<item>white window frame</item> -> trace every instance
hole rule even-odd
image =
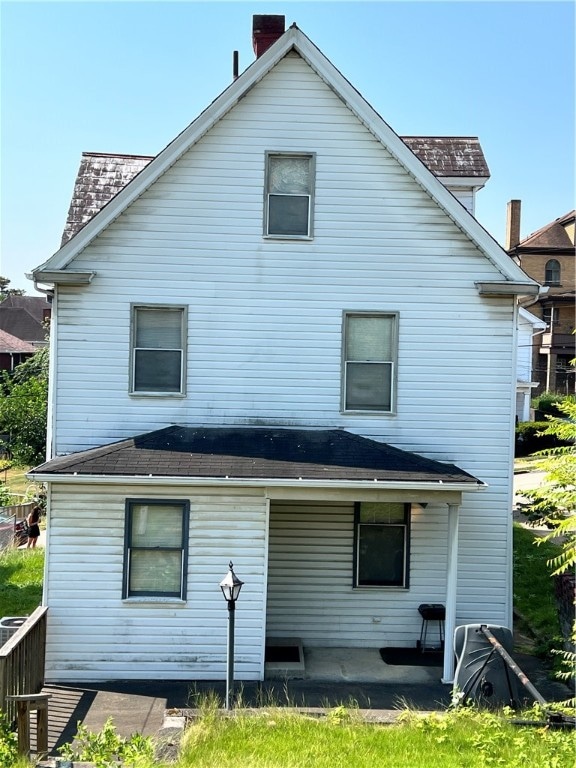
[[[306,152],[266,151],[265,156],[264,213],[264,237],[268,239],[295,240],[303,240],[308,241],[313,239],[313,230],[315,195],[315,175],[316,157],[315,153]],[[307,195],[293,195],[296,197],[304,197],[308,199],[308,211],[307,234],[297,234],[275,233],[269,231],[269,212],[270,198],[275,195],[269,191],[270,158],[284,158],[305,158],[309,161],[310,177],[310,186]]]
[[[341,408],[341,412],[347,414],[376,415],[394,415],[396,411],[398,343],[399,313],[392,311],[362,311],[344,310],[342,324],[342,357]],[[347,408],[347,374],[349,365],[363,363],[357,360],[351,361],[347,359],[346,350],[347,346],[348,324],[349,319],[356,317],[392,318],[393,323],[392,340],[392,360],[370,361],[365,362],[382,364],[386,362],[390,367],[390,409],[370,408]]]
[[[131,600],[146,599],[154,598],[186,601],[187,583],[189,525],[190,504],[189,500],[175,499],[155,499],[127,498],[125,504],[125,532],[123,578],[122,598]],[[181,510],[181,534],[179,547],[134,547],[131,538],[133,510],[136,506],[151,508],[155,506],[173,506]],[[180,578],[179,590],[171,592],[156,590],[147,591],[143,590],[131,591],[130,586],[130,568],[133,551],[147,550],[160,553],[178,551],[181,557]]]
[[[135,303],[131,305],[130,355],[130,377],[129,392],[131,396],[152,397],[183,397],[186,393],[187,323],[187,307],[182,305],[175,305]],[[181,345],[179,349],[166,347],[166,351],[178,351],[180,355],[180,381],[178,390],[170,391],[136,389],[136,376],[137,352],[145,349],[136,347],[137,329],[137,311],[168,312],[179,313],[181,322]]]

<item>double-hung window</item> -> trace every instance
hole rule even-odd
[[[313,154],[281,153],[267,152],[266,157],[266,188],[265,193],[264,232],[265,236],[283,238],[311,238],[313,231],[313,207],[315,164],[315,159]]]
[[[397,350],[397,332],[398,318],[396,314],[380,313],[345,313],[343,335],[343,411],[368,411],[390,413],[394,410]]]
[[[132,307],[132,349],[131,392],[139,394],[184,394],[186,319],[185,307],[143,305]]]
[[[409,561],[409,525],[410,505],[401,503],[369,502],[360,502],[355,505],[355,531],[354,544],[355,554],[354,587],[400,587],[404,588],[408,586]]]
[[[126,502],[126,517],[123,598],[141,597],[164,597],[185,600],[186,594],[189,502],[182,501],[133,499]]]
[[[555,259],[551,259],[546,263],[545,268],[545,285],[554,286],[559,286],[561,283],[561,269],[559,261]]]

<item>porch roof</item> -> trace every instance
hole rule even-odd
[[[329,484],[336,482],[431,483],[465,486],[471,490],[483,485],[481,481],[454,465],[440,462],[341,430],[333,430],[257,427],[197,427],[171,426],[116,443],[52,459],[33,470],[31,476],[43,476],[47,480],[73,476],[181,478],[233,481],[323,481]]]

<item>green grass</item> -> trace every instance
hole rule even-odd
[[[514,528],[514,608],[525,621],[537,640],[536,651],[541,654],[548,654],[551,648],[561,648],[562,644],[558,610],[554,590],[554,582],[551,576],[552,569],[546,562],[559,554],[560,547],[552,542],[543,542],[537,546],[534,541],[539,538],[536,533],[515,523]]]
[[[338,708],[323,719],[272,709],[254,715],[240,713],[231,719],[207,714],[186,730],[176,768],[237,768],[242,765],[251,768],[356,768],[428,768],[432,765],[440,765],[444,768],[475,768],[479,765],[503,765],[509,768],[573,768],[576,744],[574,732],[549,730],[545,728],[519,728],[510,724],[504,716],[464,709],[443,714],[435,713],[424,717],[411,713],[402,714],[400,723],[386,726],[363,723],[354,713]]]
[[[30,495],[31,490],[41,487],[38,484],[32,483],[26,478],[26,474],[31,468],[27,466],[13,467],[0,470],[0,478],[7,486],[11,493],[20,496]]]
[[[43,579],[44,557],[44,549],[8,549],[0,554],[0,617],[29,615],[41,604]]]

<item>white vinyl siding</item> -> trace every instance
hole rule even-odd
[[[319,503],[272,501],[270,511],[267,622],[266,637],[298,637],[308,646],[353,647],[416,646],[422,620],[416,609],[421,602],[445,602],[446,576],[447,507],[430,505],[424,510],[413,509],[411,516],[411,549],[410,590],[389,587],[361,589],[353,588],[354,504],[345,502]]]
[[[49,576],[45,584],[44,599],[49,608],[46,666],[46,680],[177,679],[224,679],[226,672],[227,609],[218,584],[227,573],[229,560],[233,560],[236,573],[245,583],[236,610],[236,678],[250,681],[260,679],[263,666],[263,634],[266,581],[265,565],[267,508],[263,493],[237,490],[224,495],[216,488],[177,488],[146,484],[109,487],[100,485],[54,486],[49,500],[48,541],[47,553]],[[125,505],[127,497],[177,501],[190,505],[186,601],[163,596],[122,599]],[[70,589],[71,583],[82,585],[80,589]],[[92,511],[79,516],[78,509]]]
[[[173,424],[212,426],[260,425],[345,429],[433,459],[454,463],[488,483],[486,492],[464,494],[460,515],[458,621],[510,624],[511,594],[508,572],[511,538],[511,480],[515,338],[514,299],[479,297],[474,282],[503,279],[496,268],[301,58],[291,53],[75,259],[71,267],[97,272],[89,287],[59,286],[56,298],[58,320],[51,340],[57,363],[54,452],[61,454],[106,444]],[[352,555],[337,567],[347,569],[336,626],[316,585],[304,610],[319,617],[317,628],[294,627],[319,646],[331,626],[339,641],[363,642],[362,631],[377,644],[385,622],[391,645],[419,635],[418,603],[443,601],[446,530],[441,513],[412,524],[410,597],[402,589],[382,602],[375,594],[362,596],[362,627],[354,625],[358,603],[352,601]],[[392,307],[401,319],[398,329],[397,399],[394,414],[341,413],[342,312],[388,312]],[[152,299],[187,308],[186,397],[130,397],[130,304],[145,305]],[[262,202],[267,150],[315,154],[314,240],[262,239]],[[211,560],[220,536],[230,541],[225,524],[216,519],[208,552],[209,573],[201,577],[209,630],[203,633],[199,603],[192,627],[201,660],[216,626],[226,632],[210,590],[223,578],[229,559],[250,592],[241,557]],[[75,574],[109,554],[109,524],[121,525],[115,516],[102,526],[102,540],[69,561],[62,557],[57,566]],[[175,623],[181,645],[190,626],[176,608],[139,622],[139,631]],[[136,656],[158,672],[151,659],[154,653],[170,659],[175,641],[166,628],[170,646],[164,654],[160,640],[148,633],[149,649],[139,640]],[[71,487],[67,522],[66,554],[80,543],[72,522],[77,506],[75,489]],[[276,599],[270,603],[276,636],[294,634]],[[347,532],[330,526],[330,542],[339,547],[339,535],[352,537],[352,517],[346,517]],[[176,677],[185,668],[183,647],[168,666]],[[51,658],[51,669],[66,662],[60,645]],[[119,620],[106,599],[107,628]],[[121,568],[121,547],[113,553],[114,569]],[[264,567],[261,550],[251,563],[255,569]],[[103,665],[102,631],[96,652]],[[76,628],[70,643],[86,636]],[[214,670],[215,658],[212,651],[206,669]],[[327,527],[319,525],[317,537],[325,537]],[[54,632],[63,609],[58,602]],[[110,587],[109,572],[98,573]],[[99,510],[96,492],[89,503]],[[188,572],[189,590],[195,574]]]

